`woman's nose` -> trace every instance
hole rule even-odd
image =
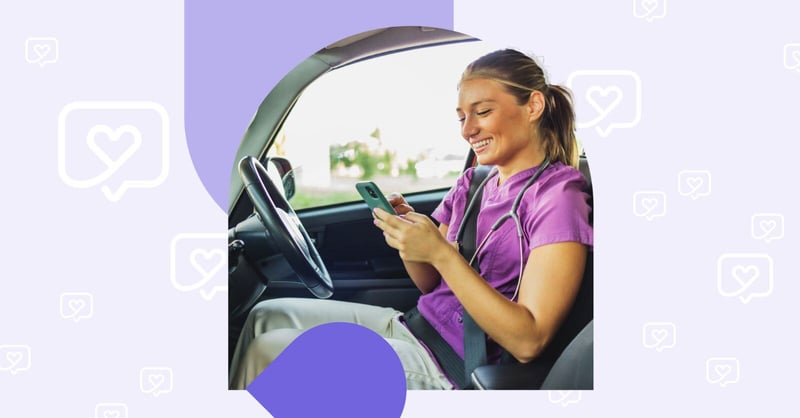
[[[467,116],[464,120],[462,124],[462,134],[463,138],[469,140],[469,138],[477,134],[478,130],[477,124],[475,122],[474,118]]]

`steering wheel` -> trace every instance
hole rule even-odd
[[[262,223],[269,233],[277,247],[283,254],[294,271],[312,294],[321,299],[329,298],[333,293],[333,282],[313,242],[293,209],[278,188],[268,176],[267,171],[257,158],[250,156],[246,156],[239,161],[238,169],[246,190]]]

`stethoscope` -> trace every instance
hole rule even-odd
[[[509,219],[513,220],[516,228],[519,246],[519,274],[515,291],[510,300],[514,301],[517,297],[524,267],[523,236],[523,229],[517,211],[525,193],[540,176],[545,169],[550,166],[550,160],[547,156],[537,170],[525,184],[516,197],[509,211],[497,219],[476,249],[472,257],[469,261],[469,265],[473,267],[478,255],[492,234],[498,229]],[[475,193],[468,204],[456,235],[459,241],[463,235],[466,224],[465,220],[470,216],[475,207],[480,205],[478,193]],[[497,175],[498,171],[495,167],[479,185],[476,190],[483,190],[488,181]]]

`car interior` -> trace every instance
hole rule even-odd
[[[393,27],[366,32],[327,46],[299,64],[277,84],[260,105],[242,139],[231,175],[229,220],[229,362],[248,312],[258,301],[283,297],[326,298],[394,308],[405,313],[414,306],[421,294],[408,276],[396,251],[385,244],[384,238],[372,223],[372,217],[365,203],[360,200],[304,209],[295,211],[291,204],[296,188],[292,161],[285,158],[268,158],[267,154],[276,141],[278,132],[304,90],[319,77],[338,68],[399,51],[452,43],[473,42],[474,38],[450,31],[423,27]],[[557,335],[541,358],[525,364],[511,362],[480,367],[471,375],[475,387],[481,389],[533,389],[576,390],[593,388],[593,258],[590,250],[581,288],[572,310]],[[417,212],[430,215],[447,193],[447,187],[404,195]],[[580,168],[591,189],[591,178],[586,156],[581,155]],[[472,153],[464,161],[463,170],[474,165]]]

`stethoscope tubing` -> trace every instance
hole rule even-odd
[[[545,169],[551,164],[548,156],[519,192],[514,201],[510,210],[497,219],[476,249],[472,257],[469,261],[469,265],[473,267],[478,255],[488,241],[489,237],[509,219],[513,220],[516,228],[519,246],[519,274],[515,291],[510,300],[514,301],[518,294],[521,278],[524,268],[524,254],[522,242],[523,232],[521,224],[517,212],[525,192],[529,189],[540,176]],[[463,235],[465,224],[464,220],[468,218],[476,205],[480,205],[477,192],[468,204],[460,226],[456,236],[460,240]],[[481,183],[476,190],[482,190],[490,179],[497,175],[498,169],[493,169]]]

